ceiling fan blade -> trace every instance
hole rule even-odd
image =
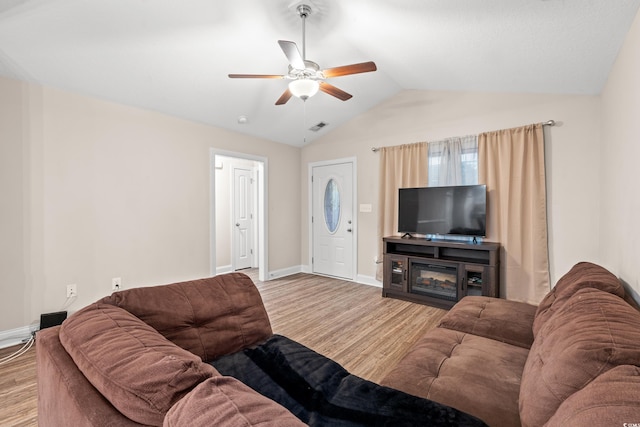
[[[371,61],[367,62],[355,64],[326,69],[322,71],[322,72],[326,78],[329,78],[342,76],[361,73],[376,71],[377,69],[376,64]]]
[[[289,89],[287,88],[281,96],[276,102],[275,105],[282,105],[288,102],[288,101],[293,95]]]
[[[304,60],[297,46],[294,42],[282,40],[279,40],[278,43],[289,61],[289,62],[294,69],[300,70],[304,70],[306,67]]]
[[[286,76],[280,75],[275,75],[255,74],[229,74],[228,77],[231,78],[256,78],[277,79],[281,79],[285,77]]]
[[[324,82],[319,82],[319,90],[335,97],[343,101],[345,101],[353,97],[352,95],[328,83]]]

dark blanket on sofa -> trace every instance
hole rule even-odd
[[[339,364],[286,337],[275,335],[262,345],[220,358],[210,363],[222,374],[236,378],[261,394],[281,404],[303,421],[312,426],[459,426],[485,426],[483,422],[467,414],[450,407],[379,385],[350,374]]]

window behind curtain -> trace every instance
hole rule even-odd
[[[439,141],[429,143],[428,156],[428,186],[472,185],[478,184],[478,149],[477,136],[471,134],[470,136],[451,138]]]

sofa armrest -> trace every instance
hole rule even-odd
[[[60,342],[84,376],[117,410],[127,417],[139,423],[160,426],[168,410],[178,401],[190,392],[196,385],[219,373],[197,356],[169,341],[150,326],[122,308],[99,303],[88,306],[70,316],[60,327]]]
[[[124,416],[109,403],[91,384],[79,370],[60,342],[59,336],[60,326],[40,330],[36,335],[37,380],[38,394],[38,416],[40,425],[45,425],[55,427],[59,426],[96,427],[139,427],[144,425],[135,422]]]

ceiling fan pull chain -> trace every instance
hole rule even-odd
[[[306,144],[306,136],[307,132],[306,125],[306,102],[303,102],[303,143]]]

